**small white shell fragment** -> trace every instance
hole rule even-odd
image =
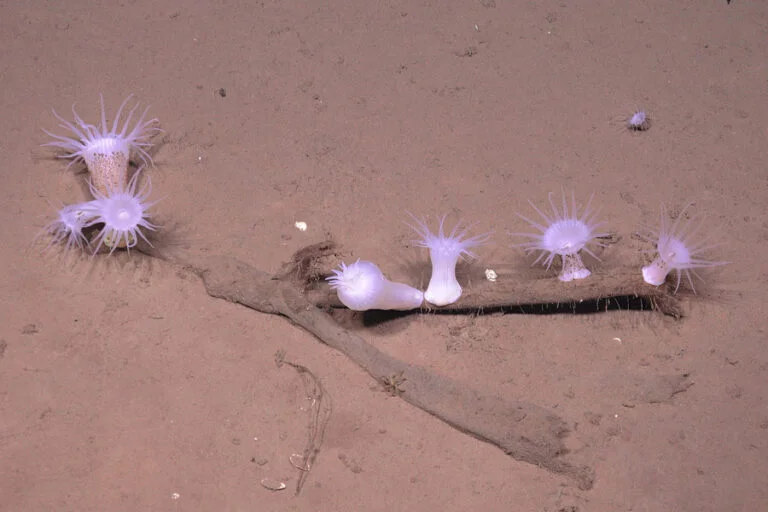
[[[263,487],[269,490],[274,491],[278,491],[286,489],[286,484],[282,482],[269,478],[263,478],[260,482]]]
[[[295,224],[296,229],[303,232],[307,230],[308,226],[306,222],[300,221],[296,221]]]
[[[485,275],[487,280],[491,282],[495,282],[498,276],[496,272],[494,270],[490,269],[485,269]]]
[[[304,471],[309,471],[309,468],[305,461],[304,456],[300,454],[294,453],[289,458],[292,465],[297,469]]]
[[[171,498],[172,500],[176,500],[180,499],[180,494],[176,492],[175,492],[171,494]]]

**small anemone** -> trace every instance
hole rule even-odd
[[[643,110],[637,110],[627,118],[626,122],[626,126],[629,131],[640,132],[648,131],[651,127],[651,117]]]
[[[57,213],[57,218],[44,227],[40,233],[35,239],[37,240],[40,236],[46,235],[51,237],[49,243],[44,250],[49,250],[52,246],[63,244],[67,251],[75,249],[83,249],[90,244],[83,232],[84,228],[88,227],[92,223],[93,216],[90,203],[81,203],[77,204],[67,205],[59,209]]]

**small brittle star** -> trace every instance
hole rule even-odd
[[[404,375],[404,370],[401,371],[390,375],[390,376],[381,378],[381,383],[385,391],[392,396],[399,396],[403,394],[405,390],[400,387],[408,380]]]

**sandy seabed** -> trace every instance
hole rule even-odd
[[[4,5],[0,25],[2,193],[0,256],[0,509],[11,511],[265,510],[330,511],[456,510],[584,512],[761,510],[768,501],[768,357],[764,351],[768,232],[768,74],[768,4],[764,2],[506,2],[494,0],[463,2],[151,2],[30,2]],[[569,423],[568,448],[594,468],[596,479],[588,491],[564,476],[521,461],[442,422],[387,391],[353,362],[279,316],[266,315],[210,297],[199,277],[187,268],[138,253],[66,259],[29,245],[59,205],[87,199],[82,173],[40,146],[57,124],[51,108],[69,119],[72,103],[89,123],[98,120],[100,92],[111,115],[128,94],[150,107],[165,132],[154,149],[155,167],[149,169],[164,246],[199,256],[226,254],[273,273],[300,248],[331,238],[342,246],[345,260],[373,259],[389,277],[424,288],[429,276],[427,255],[412,245],[405,212],[477,223],[477,230],[495,230],[494,246],[482,247],[461,280],[470,294],[482,281],[484,268],[513,269],[520,279],[555,279],[555,274],[533,267],[507,234],[528,229],[517,215],[565,188],[585,200],[591,193],[616,241],[588,263],[596,274],[621,265],[644,265],[648,245],[634,235],[639,227],[656,224],[662,203],[675,212],[694,200],[693,212],[705,214],[723,242],[712,255],[731,264],[702,274],[696,294],[680,292],[685,316],[678,320],[649,311],[616,310],[594,314],[411,315],[371,325],[349,322],[347,327],[386,354],[487,393],[552,409]],[[298,497],[294,491],[301,473],[290,460],[307,445],[309,402],[302,374],[274,361],[277,354],[312,371],[334,403],[320,451]],[[687,374],[694,384],[664,400],[628,400],[622,389],[634,379]],[[646,109],[653,121],[650,131],[630,133],[621,122],[637,108]],[[284,491],[267,490],[261,481],[285,482]]]

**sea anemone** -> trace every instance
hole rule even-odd
[[[92,212],[90,202],[70,205],[64,206],[58,210],[58,215],[56,219],[44,227],[39,235],[35,239],[43,235],[51,236],[51,240],[45,250],[53,246],[64,242],[66,250],[78,249],[82,249],[89,244],[87,239],[82,230],[89,226],[94,216]]]
[[[666,209],[662,206],[660,227],[658,231],[650,230],[646,233],[638,233],[642,238],[656,245],[657,257],[648,265],[642,268],[643,279],[646,283],[656,286],[663,284],[671,271],[675,270],[677,275],[675,293],[678,291],[683,273],[685,275],[692,291],[696,293],[691,274],[701,279],[694,269],[714,267],[728,263],[723,261],[714,261],[702,258],[703,253],[717,245],[711,242],[712,236],[704,229],[708,227],[702,217],[698,216],[683,221],[686,211],[693,203],[689,203],[669,226],[669,218]]]
[[[424,221],[409,213],[416,224],[408,224],[422,239],[414,240],[415,245],[429,249],[430,258],[432,266],[432,273],[428,287],[424,294],[425,299],[430,303],[437,306],[443,306],[456,302],[462,294],[462,288],[456,278],[456,266],[460,257],[464,255],[473,258],[478,257],[468,249],[486,244],[493,232],[489,232],[466,238],[468,227],[462,227],[461,221],[456,224],[449,235],[445,235],[444,228],[445,214],[440,220],[439,229],[437,235],[431,232]]]
[[[636,132],[640,132],[647,131],[651,126],[651,118],[645,111],[641,110],[636,110],[632,115],[627,118],[626,122],[626,126],[628,130]]]
[[[77,113],[73,104],[72,108],[74,123],[64,119],[54,111],[54,115],[60,122],[59,127],[70,132],[68,136],[55,134],[45,130],[43,131],[56,140],[43,145],[59,148],[67,152],[60,157],[71,159],[70,165],[76,162],[84,162],[91,175],[92,182],[103,195],[107,195],[110,190],[117,190],[127,185],[129,161],[132,155],[140,160],[144,166],[154,163],[147,149],[152,146],[150,139],[161,129],[155,125],[157,119],[145,119],[149,107],[145,108],[135,123],[131,123],[140,104],[130,109],[125,119],[120,123],[123,112],[131,96],[127,97],[119,107],[110,128],[107,123],[103,94],[100,98],[101,106],[101,126],[86,123]]]
[[[154,230],[158,227],[148,220],[151,216],[147,211],[157,202],[147,202],[151,191],[151,183],[148,179],[141,189],[137,191],[138,178],[143,167],[137,170],[127,184],[111,190],[106,194],[96,188],[93,181],[90,182],[90,189],[95,199],[87,204],[86,211],[93,217],[89,225],[104,224],[99,233],[93,241],[95,245],[94,254],[98,252],[102,245],[110,248],[110,254],[118,247],[132,248],[138,243],[139,237],[152,246],[141,229]]]
[[[405,284],[392,282],[386,279],[379,268],[374,263],[367,261],[358,260],[349,266],[342,262],[339,270],[333,269],[334,275],[326,278],[332,289],[336,290],[340,301],[351,310],[357,311],[376,310],[410,310],[420,307],[424,298],[423,292]]]
[[[587,277],[592,274],[584,265],[580,253],[582,249],[596,259],[600,259],[590,250],[590,245],[604,246],[597,239],[608,235],[598,230],[606,223],[597,220],[598,211],[591,209],[592,195],[583,210],[576,204],[575,195],[572,191],[570,213],[564,189],[562,195],[562,206],[560,210],[553,199],[552,193],[549,194],[549,201],[552,208],[552,215],[547,215],[530,201],[528,202],[542,218],[544,223],[537,222],[519,214],[518,216],[540,231],[540,233],[510,233],[514,236],[529,237],[530,241],[514,245],[524,248],[526,253],[540,252],[533,264],[540,262],[549,269],[557,255],[561,256],[563,268],[558,276],[559,281],[566,282]]]

